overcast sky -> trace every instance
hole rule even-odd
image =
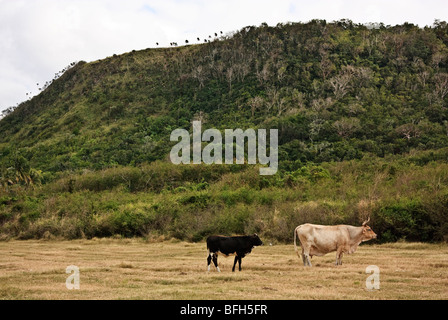
[[[272,26],[280,22],[306,22],[313,19],[325,19],[329,22],[345,18],[357,23],[382,22],[386,25],[394,25],[406,22],[417,24],[421,27],[432,25],[435,19],[448,21],[448,0],[277,0],[273,1],[257,0],[82,0],[0,0],[0,111],[23,101],[39,92],[37,83],[41,84],[52,79],[55,73],[61,70],[71,62],[83,60],[89,62],[116,54],[153,47],[159,42],[159,47],[168,46],[170,42],[184,43],[186,38],[193,44],[198,36],[203,39],[221,30],[225,34],[249,25],[259,26],[263,21]]]

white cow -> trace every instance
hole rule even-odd
[[[361,242],[377,238],[377,236],[367,224],[369,222],[370,218],[366,221],[364,221],[361,227],[357,227],[348,225],[341,225],[329,226],[312,224],[308,224],[299,225],[294,231],[294,247],[297,254],[300,258],[296,243],[296,237],[298,237],[300,241],[302,249],[302,258],[304,266],[311,266],[310,258],[314,255],[318,256],[322,256],[330,252],[336,251],[336,265],[341,265],[343,253],[353,254]]]

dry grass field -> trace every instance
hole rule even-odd
[[[448,299],[448,244],[400,243],[377,245],[361,245],[355,254],[344,256],[342,266],[334,266],[335,254],[329,254],[323,257],[312,257],[313,268],[306,268],[301,265],[292,245],[267,245],[255,248],[252,253],[243,259],[242,272],[231,272],[233,257],[219,259],[222,272],[218,273],[214,268],[206,273],[206,252],[205,243],[190,243],[173,241],[149,242],[139,239],[94,239],[67,241],[14,241],[0,242],[0,299],[196,299],[352,299]],[[376,290],[366,290],[366,268],[370,265],[377,265],[380,271],[380,288]],[[80,290],[67,290],[66,285],[66,268],[69,264],[79,267]]]

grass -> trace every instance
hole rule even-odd
[[[139,239],[105,239],[54,241],[33,240],[0,242],[0,299],[189,299],[269,299],[448,299],[448,244],[400,243],[361,246],[355,254],[344,256],[342,266],[334,266],[334,254],[313,258],[313,268],[305,268],[300,264],[292,245],[267,245],[255,248],[251,254],[243,259],[243,272],[231,272],[233,258],[219,258],[221,274],[214,269],[206,273],[206,254],[205,243],[194,243],[173,241],[149,242]],[[64,284],[68,276],[65,272],[68,265],[77,265],[80,271],[80,290],[68,290]],[[366,290],[366,280],[369,275],[364,271],[368,265],[377,265],[380,270],[380,290]]]

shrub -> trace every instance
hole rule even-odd
[[[392,203],[385,203],[376,210],[374,210],[372,219],[374,222],[374,228],[378,235],[378,239],[383,242],[391,242],[403,239],[411,241],[430,241],[435,239],[436,227],[433,220],[429,214],[425,207],[419,199],[408,199],[404,198]]]

